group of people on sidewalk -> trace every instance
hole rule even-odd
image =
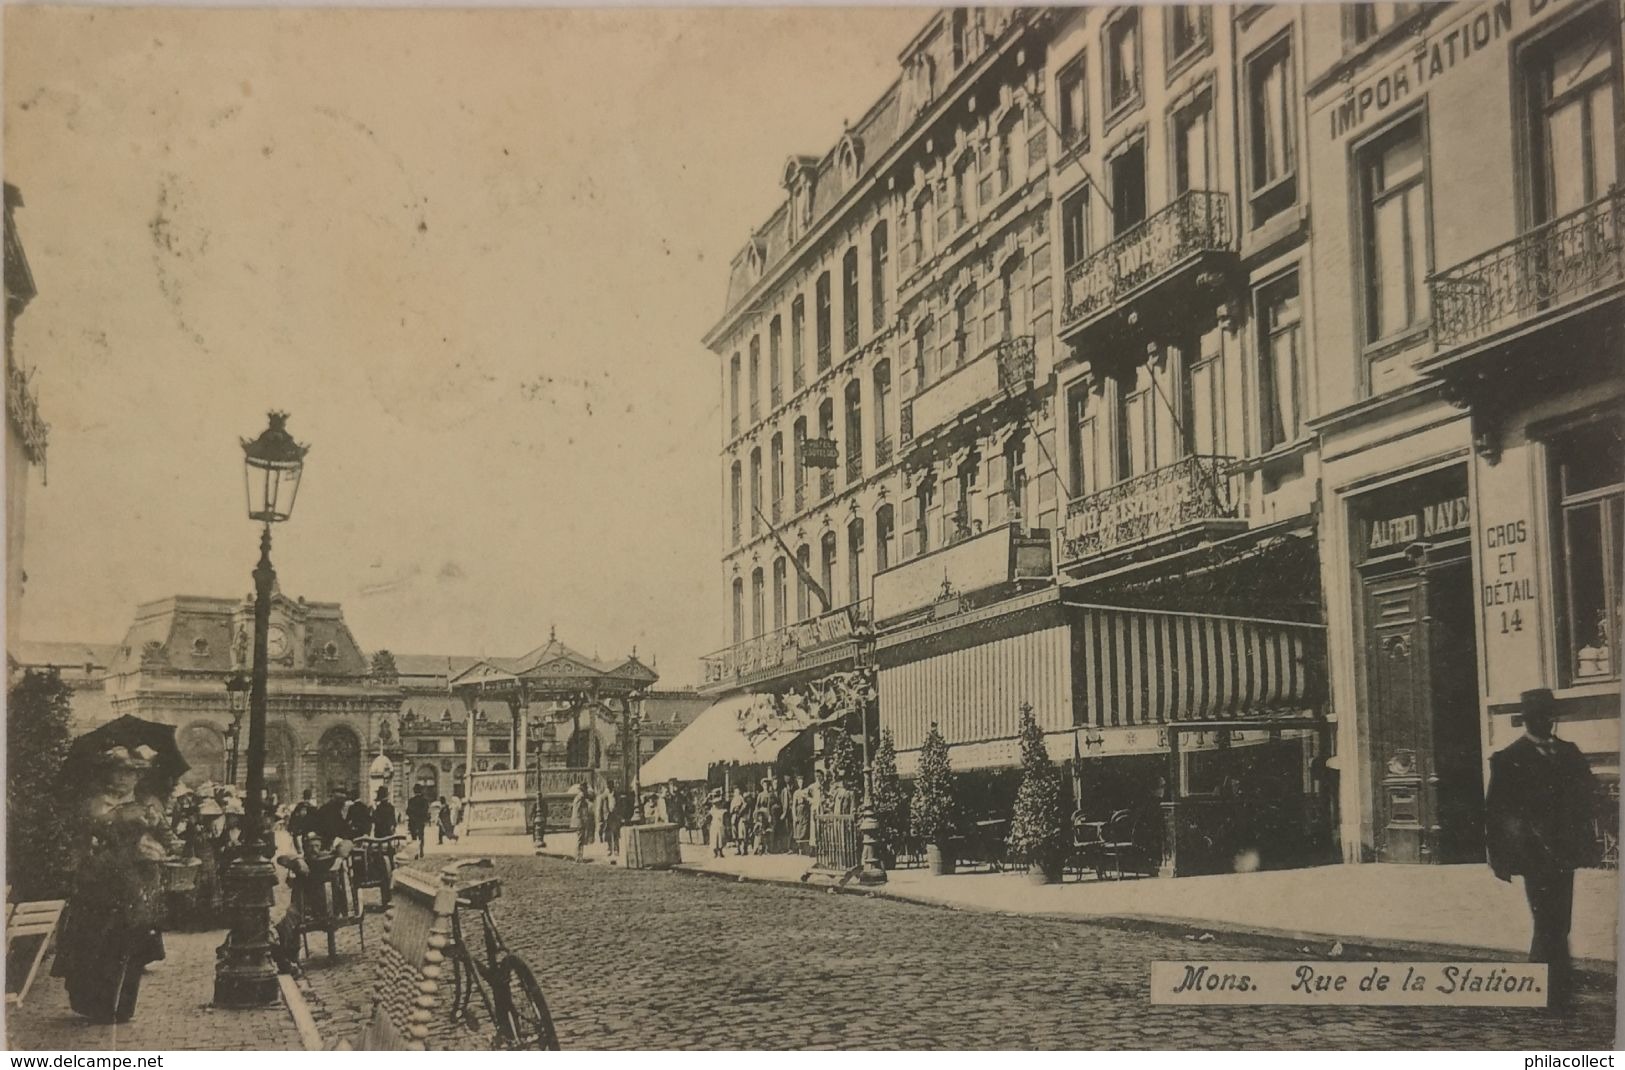
[[[832,814],[845,815],[855,813],[858,803],[855,793],[820,769],[811,779],[796,775],[763,777],[758,785],[737,785],[725,801],[723,788],[713,789],[709,795],[703,840],[711,845],[713,857],[721,857],[730,845],[736,855],[794,853],[813,855],[817,854],[820,816]]]

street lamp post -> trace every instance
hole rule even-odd
[[[271,524],[290,518],[308,447],[297,443],[285,429],[287,413],[271,412],[268,429],[253,440],[242,440],[249,519],[261,522],[260,557],[253,574],[255,585],[255,624],[251,683],[249,687],[248,761],[242,841],[221,877],[231,927],[217,954],[214,1005],[227,1008],[249,1008],[274,1003],[278,997],[277,972],[269,950],[270,911],[276,878],[271,859],[274,849],[268,824],[262,817],[265,764],[269,614],[276,575],[270,560]]]
[[[229,784],[237,785],[239,747],[243,717],[247,709],[250,684],[248,679],[239,670],[227,679],[225,686],[228,693],[231,721],[225,732],[229,745],[226,779]]]

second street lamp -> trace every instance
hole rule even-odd
[[[242,440],[249,519],[261,522],[260,557],[254,572],[255,593],[252,673],[248,696],[249,718],[243,838],[221,877],[231,927],[217,953],[214,1005],[233,1009],[261,1006],[277,1001],[279,989],[268,937],[273,890],[276,883],[269,823],[263,820],[269,617],[276,575],[270,560],[271,524],[290,518],[308,446],[297,443],[286,430],[287,413],[271,412],[268,428],[254,440]]]
[[[247,710],[250,681],[239,671],[233,673],[227,680],[225,685],[228,695],[231,720],[225,732],[229,745],[226,775],[227,782],[235,787],[237,781],[239,748],[243,717]]]

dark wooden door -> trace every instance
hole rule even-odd
[[[1432,776],[1428,658],[1424,621],[1427,605],[1425,581],[1419,572],[1410,571],[1368,580],[1365,585],[1366,649],[1371,755],[1374,785],[1374,837],[1378,861],[1404,863],[1431,861],[1432,849],[1430,831],[1437,825],[1428,786]]]

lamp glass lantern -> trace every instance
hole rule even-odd
[[[269,427],[254,440],[241,439],[244,454],[246,499],[249,518],[268,524],[287,520],[291,515],[299,487],[307,446],[297,443],[286,430],[287,413],[272,411],[269,415]]]
[[[228,692],[229,707],[235,721],[241,718],[247,709],[249,691],[251,684],[249,680],[241,671],[235,673],[226,681],[225,686]]]

